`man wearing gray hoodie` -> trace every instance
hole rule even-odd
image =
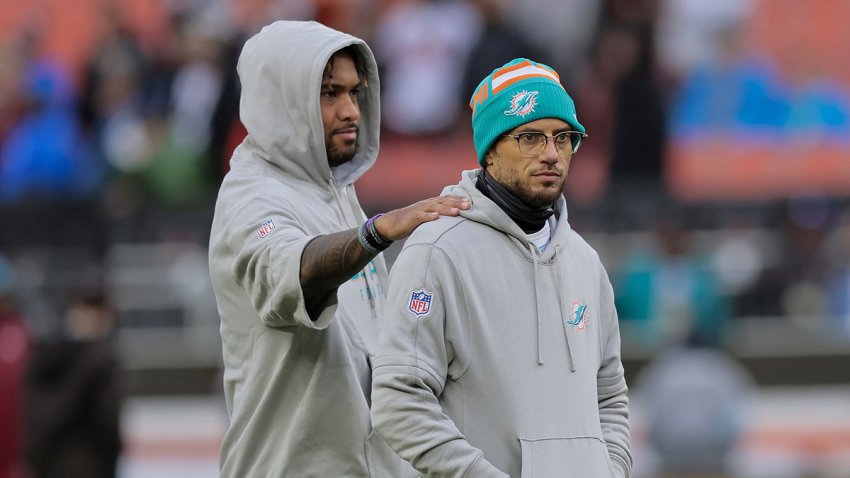
[[[242,87],[239,115],[249,134],[234,153],[217,199],[210,241],[209,263],[220,316],[224,366],[224,391],[230,422],[221,446],[221,477],[368,477],[391,478],[408,476],[412,471],[370,427],[371,357],[376,344],[387,279],[386,265],[380,253],[394,240],[406,238],[419,224],[437,219],[441,214],[456,215],[469,204],[457,196],[432,198],[367,220],[356,197],[353,183],[370,168],[377,158],[379,133],[379,86],[375,59],[364,41],[314,22],[278,22],[268,26],[246,42],[237,65]]]
[[[596,252],[570,228],[562,190],[573,154],[586,134],[556,72],[547,66],[520,57],[493,71],[480,84],[471,99],[474,142],[481,170],[463,172],[460,183],[443,192],[470,198],[473,207],[456,217],[447,217],[421,226],[410,236],[393,267],[378,349],[373,365],[372,418],[376,431],[424,477],[477,478],[629,477],[631,466],[627,389],[621,362],[619,330],[610,282]]]

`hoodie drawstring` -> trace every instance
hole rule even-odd
[[[569,332],[567,328],[567,320],[564,314],[565,305],[562,295],[564,293],[562,276],[561,267],[557,264],[560,246],[559,244],[555,246],[554,258],[553,259],[556,263],[558,287],[559,292],[558,297],[559,307],[561,314],[561,320],[564,327],[567,347],[567,354],[571,372],[575,372],[576,368],[571,351],[569,335]]]
[[[540,317],[541,308],[539,303],[538,284],[539,269],[538,252],[536,246],[533,244],[529,243],[528,246],[533,258],[534,268],[534,285],[533,283],[535,299],[535,312],[537,332],[537,355],[538,365],[543,365],[542,340],[542,325]]]

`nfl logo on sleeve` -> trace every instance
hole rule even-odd
[[[412,291],[408,306],[408,310],[417,317],[422,317],[427,315],[430,313],[433,294],[422,289]]]
[[[260,238],[264,238],[270,234],[275,228],[275,224],[274,224],[273,220],[269,219],[262,223],[260,227],[257,232]]]

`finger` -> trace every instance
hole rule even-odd
[[[446,205],[451,207],[455,207],[461,209],[468,209],[471,204],[469,197],[455,196],[445,196],[438,198],[438,204]]]
[[[431,210],[433,211],[420,211],[417,215],[418,219],[422,222],[428,222],[433,221],[439,218],[441,214],[440,212]]]
[[[468,202],[469,198],[465,196],[449,195],[445,195],[447,196],[442,196],[435,198],[441,202]]]
[[[433,214],[434,218],[441,216],[458,216],[460,213],[460,209],[456,208],[442,206],[440,207],[435,207],[428,210],[429,214]]]

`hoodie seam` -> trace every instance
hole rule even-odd
[[[600,366],[604,363],[604,345],[603,336],[607,336],[607,323],[610,318],[610,310],[607,303],[606,306],[605,304],[606,310],[600,312],[598,340],[599,344],[598,351],[598,358]],[[597,275],[596,280],[600,292],[599,303],[603,304],[603,298],[602,294],[607,294],[606,289],[608,284],[602,284],[602,277],[601,262],[598,262],[596,270]],[[612,301],[611,307],[613,307],[613,303]]]
[[[457,227],[461,224],[467,221],[471,221],[470,219],[460,216],[459,216],[457,221],[444,229],[443,231],[439,232],[433,240],[429,241],[411,243],[410,246],[423,245],[430,245],[436,248],[438,248],[445,253],[445,251],[436,244],[448,233],[448,232]],[[429,258],[430,261],[430,255]]]
[[[383,369],[395,369],[402,368],[407,369],[411,368],[416,370],[417,373],[412,373],[412,371],[406,371],[398,372],[397,375],[420,379],[424,380],[424,378],[419,372],[425,373],[438,383],[442,380],[436,374],[427,363],[420,361],[414,356],[414,364],[399,365],[393,364],[385,364],[373,365],[373,373],[375,377],[383,375]],[[393,359],[408,359],[408,357],[403,355],[389,355],[381,357],[382,360]],[[443,385],[440,390],[436,391],[439,395],[446,386]]]
[[[454,224],[447,227],[429,242],[417,242],[410,245],[414,246],[418,244],[430,244],[439,249],[448,257],[448,254],[437,244],[441,239],[454,228],[458,227],[465,222],[469,222],[486,227],[494,231],[500,235],[504,235],[508,237],[509,242],[514,241],[522,243],[518,238],[506,233],[502,230],[497,228],[492,225],[476,221],[467,217],[459,216],[459,220]],[[519,258],[531,264],[537,261],[534,257],[529,258],[524,255],[519,253],[516,249],[520,249],[524,252],[525,251],[524,247],[516,248],[509,248],[509,250]],[[550,264],[541,264],[545,266]],[[529,241],[527,244],[531,244]],[[525,246],[525,244],[520,245]]]
[[[607,442],[602,438],[598,436],[590,435],[574,435],[570,436],[553,436],[537,438],[529,438],[517,437],[521,441],[532,443],[550,441],[571,440],[580,440],[591,439],[596,441],[603,445],[607,445]]]
[[[462,478],[467,478],[470,476],[470,472],[474,469],[477,464],[483,457],[483,453],[479,453],[472,462],[463,473]]]
[[[454,265],[450,255],[443,249],[436,244],[439,239],[445,232],[431,243],[418,243],[412,244],[408,247],[429,247],[427,263],[425,270],[425,276],[427,277],[430,271],[433,254],[435,250],[440,252],[455,278],[462,277]],[[470,324],[468,318],[470,315],[469,303],[466,299],[466,292],[464,287],[462,281],[457,281],[460,289],[459,291],[464,300],[465,317],[461,318],[464,330],[464,339],[463,346],[465,350],[469,350],[469,345],[468,341]],[[471,358],[461,367],[461,371],[454,378],[446,376],[454,381],[458,381],[466,372],[471,364]],[[418,337],[419,323],[418,321],[414,338],[414,344]],[[415,347],[416,353],[414,357],[418,363],[419,360],[418,353],[418,347]],[[444,317],[444,332],[446,325],[446,320]],[[449,229],[456,227],[453,224]]]
[[[607,449],[609,459],[612,463],[613,468],[613,462],[616,461],[622,465],[622,469],[624,473],[622,476],[626,478],[630,477],[630,471],[631,467],[624,458],[617,454],[613,454]],[[622,447],[616,447],[619,449],[622,451]],[[608,442],[606,445],[610,445]]]
[[[467,296],[465,288],[462,281],[457,280],[463,298],[465,313],[463,318],[464,336],[464,341],[463,346],[465,350],[469,350],[470,345],[467,341],[470,336],[470,324],[469,317],[472,315],[469,307],[469,302],[466,298]],[[438,250],[444,257],[448,263],[448,267],[452,270],[455,278],[460,278],[461,276],[450,257],[443,249],[435,245],[434,249]],[[471,364],[471,357],[469,358],[460,371],[452,380],[457,381],[461,379],[469,368]],[[471,354],[466,354],[470,357],[473,355]]]

